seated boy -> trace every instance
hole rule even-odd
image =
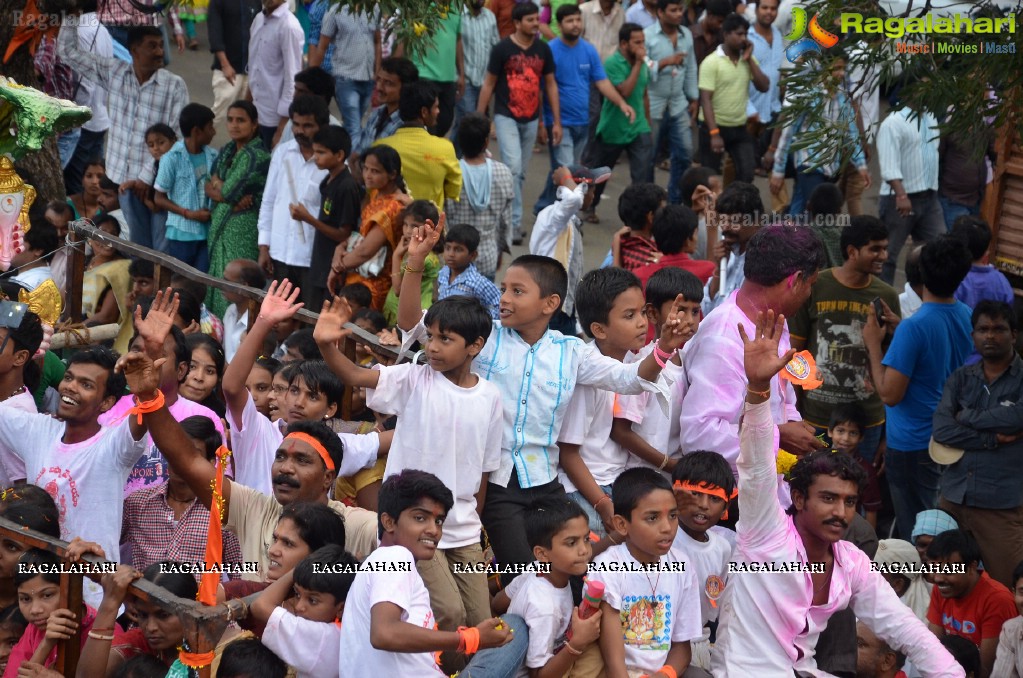
[[[612,547],[595,558],[589,579],[605,584],[600,642],[608,678],[631,678],[645,674],[659,678],[682,676],[691,664],[691,641],[701,637],[701,609],[697,578],[688,555],[673,547],[678,527],[677,503],[668,480],[653,469],[635,468],[624,472],[613,484],[615,530],[625,535],[624,543]]]
[[[363,678],[367,676],[443,676],[432,653],[446,651],[471,655],[478,650],[493,649],[476,654],[466,667],[465,676],[472,676],[473,664],[494,661],[516,665],[525,654],[527,641],[524,621],[511,615],[502,619],[488,618],[475,627],[456,631],[434,631],[435,624],[429,593],[415,567],[416,562],[431,560],[443,534],[443,524],[454,503],[452,493],[432,474],[416,470],[405,470],[383,482],[379,496],[379,518],[381,546],[366,559],[351,588],[345,604],[341,630],[339,672],[340,678]]]
[[[866,417],[861,407],[854,402],[837,405],[832,411],[828,428],[828,435],[832,442],[832,447],[835,451],[847,453],[858,462],[867,475],[867,483],[859,499],[865,518],[873,528],[877,529],[877,512],[882,508],[882,499],[875,466],[864,458],[858,450],[866,430]]]
[[[479,299],[495,321],[499,318],[500,293],[492,281],[480,274],[475,265],[480,241],[479,231],[473,226],[466,224],[458,224],[449,228],[444,240],[444,264],[438,275],[438,301],[454,295],[472,296]]]

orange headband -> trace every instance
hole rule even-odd
[[[312,447],[320,456],[328,470],[335,470],[335,465],[329,454],[323,445],[319,441],[309,434],[299,432],[289,433],[284,440],[292,439],[304,442]]]
[[[726,495],[724,489],[719,486],[709,483],[699,483],[683,482],[676,480],[672,489],[693,491],[711,495],[719,498],[727,503],[737,496],[737,490],[733,490],[730,496]]]

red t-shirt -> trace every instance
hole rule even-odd
[[[947,634],[965,637],[979,647],[982,640],[998,638],[1004,622],[1017,616],[1017,612],[1013,594],[1002,584],[992,579],[986,572],[982,572],[980,578],[970,593],[962,598],[943,598],[936,586],[932,589],[931,599],[927,615],[928,621],[943,628]]]
[[[686,253],[679,253],[670,255],[666,254],[654,263],[647,264],[638,268],[633,271],[640,280],[645,290],[649,278],[659,270],[669,267],[677,267],[691,272],[705,285],[715,271],[716,266],[713,262],[693,259]]]

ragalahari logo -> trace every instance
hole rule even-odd
[[[786,50],[786,58],[793,63],[806,53],[812,51],[821,52],[822,48],[827,49],[835,46],[839,40],[838,36],[824,29],[820,24],[818,19],[819,15],[815,13],[812,19],[807,22],[807,13],[805,9],[797,6],[792,8],[792,30],[785,38],[790,44]],[[804,37],[808,31],[808,36]]]

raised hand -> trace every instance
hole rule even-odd
[[[408,252],[410,259],[414,258],[418,262],[425,259],[437,244],[443,232],[446,218],[442,212],[439,221],[436,225],[430,220],[426,220],[423,226],[415,229],[409,243]]]
[[[158,389],[160,384],[160,369],[167,358],[161,358],[154,361],[144,353],[136,352],[131,352],[120,357],[115,366],[115,371],[123,373],[126,379],[130,392],[138,396],[140,400],[149,400]]]
[[[313,338],[319,344],[336,345],[349,333],[343,326],[351,320],[352,312],[348,302],[344,297],[336,296],[332,300],[324,302],[314,329]]]
[[[752,339],[747,335],[743,326],[739,323],[738,327],[744,346],[744,367],[750,391],[767,391],[770,387],[770,381],[793,357],[797,351],[791,349],[782,356],[778,355],[779,343],[785,324],[784,315],[778,315],[776,319],[773,309],[766,312],[758,312],[755,325],[756,329]]]
[[[270,286],[266,296],[263,300],[260,308],[259,317],[273,325],[292,318],[304,304],[296,302],[300,294],[300,288],[293,286],[289,280],[285,279],[278,284],[275,280]]]
[[[658,341],[659,348],[663,351],[669,353],[679,348],[694,335],[696,328],[693,323],[682,321],[681,305],[685,302],[684,296],[679,294],[674,301],[666,319],[662,326],[661,336]]]
[[[179,305],[179,297],[170,287],[163,291],[158,291],[148,312],[143,319],[141,306],[136,306],[134,314],[134,324],[139,336],[144,340],[146,352],[153,360],[158,359],[164,355],[164,342],[174,324]]]
[[[479,649],[485,649],[489,648],[500,647],[508,643],[514,638],[513,632],[500,618],[490,618],[480,623],[477,627],[480,632],[480,638]]]
[[[104,574],[101,580],[101,585],[104,592],[104,598],[108,599],[112,602],[123,602],[127,595],[128,589],[130,585],[142,577],[142,573],[136,570],[131,566],[123,564],[119,564],[114,573]]]

